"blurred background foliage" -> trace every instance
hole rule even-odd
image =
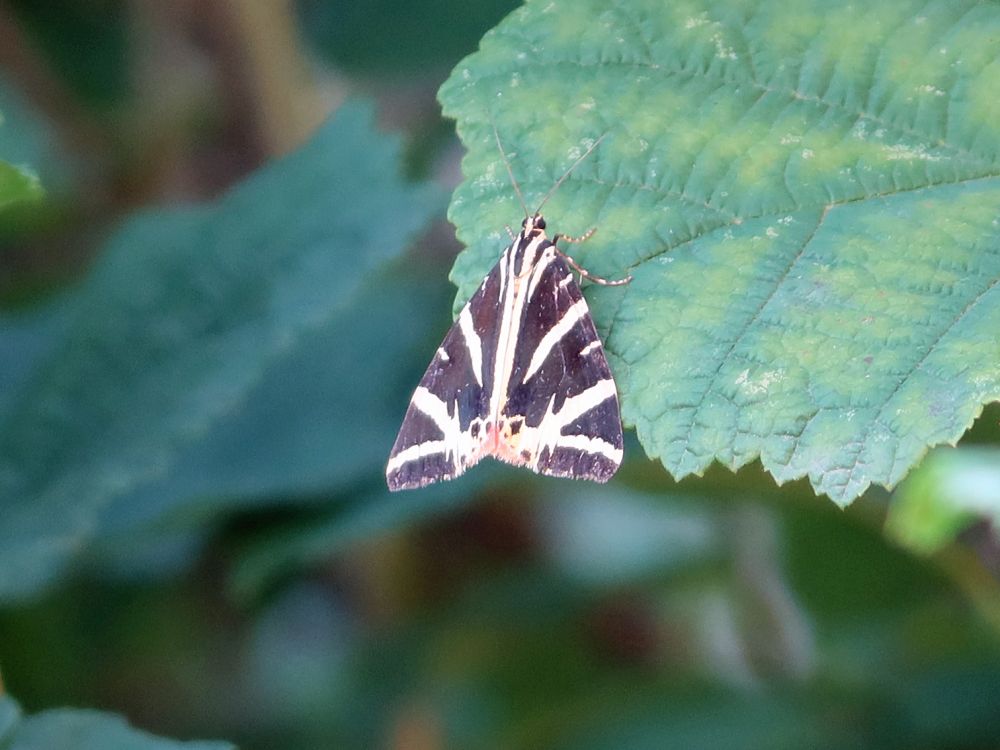
[[[674,482],[631,441],[620,477],[607,488],[548,481],[489,465],[452,484],[392,498],[383,490],[383,463],[411,390],[448,321],[454,289],[445,279],[458,246],[443,216],[447,193],[459,182],[460,146],[434,99],[439,84],[515,3],[298,1],[11,0],[0,8],[0,252],[0,491],[0,747],[173,747],[122,723],[181,740],[212,736],[249,748],[508,748],[813,747],[988,748],[1000,745],[1000,550],[997,535],[999,410],[988,408],[959,448],[937,451],[894,493],[873,489],[844,512],[799,481],[780,488],[757,466]]]

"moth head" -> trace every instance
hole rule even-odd
[[[540,214],[537,213],[532,216],[525,218],[522,222],[522,226],[523,232],[527,235],[533,235],[545,230],[546,226],[546,223],[544,219]]]

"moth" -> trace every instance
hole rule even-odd
[[[412,397],[385,469],[389,490],[416,488],[437,481],[455,478],[487,456],[546,475],[607,482],[619,468],[623,453],[622,427],[616,387],[590,312],[572,271],[596,283],[611,285],[627,284],[632,278],[610,281],[591,275],[557,246],[558,241],[581,242],[594,233],[593,228],[579,239],[556,234],[549,239],[541,209],[573,170],[599,145],[601,136],[564,173],[533,212],[529,213],[495,128],[499,151],[525,214],[521,228],[461,312],[442,342]]]

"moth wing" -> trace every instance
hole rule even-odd
[[[623,440],[619,405],[615,383],[587,304],[567,264],[552,248],[543,255],[544,267],[525,306],[512,363],[507,398],[502,410],[504,440],[512,457],[542,474],[606,482],[617,470],[622,460]]]
[[[482,455],[485,436],[483,425],[487,418],[500,310],[499,264],[492,269],[473,296],[462,309],[456,321],[447,333],[413,395],[387,463],[386,476],[389,489],[394,491],[419,487],[441,480],[453,479],[478,462]]]

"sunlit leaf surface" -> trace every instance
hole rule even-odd
[[[636,429],[643,447],[677,477],[702,472],[715,460],[735,469],[757,458],[779,482],[806,476],[816,490],[846,504],[873,484],[894,486],[932,445],[957,441],[986,403],[1000,398],[1000,102],[997,92],[1000,7],[996,3],[892,1],[844,5],[801,0],[701,2],[538,0],[515,12],[484,38],[479,51],[460,63],[439,94],[469,151],[463,166],[467,179],[454,195],[449,214],[469,248],[453,267],[460,301],[468,297],[508,241],[503,225],[519,223],[521,212],[497,152],[490,117],[495,121],[530,210],[583,150],[604,133],[607,137],[544,208],[551,230],[575,235],[598,226],[596,237],[572,251],[591,271],[608,277],[634,275],[627,288],[591,288],[587,293],[621,390],[624,420]]]

